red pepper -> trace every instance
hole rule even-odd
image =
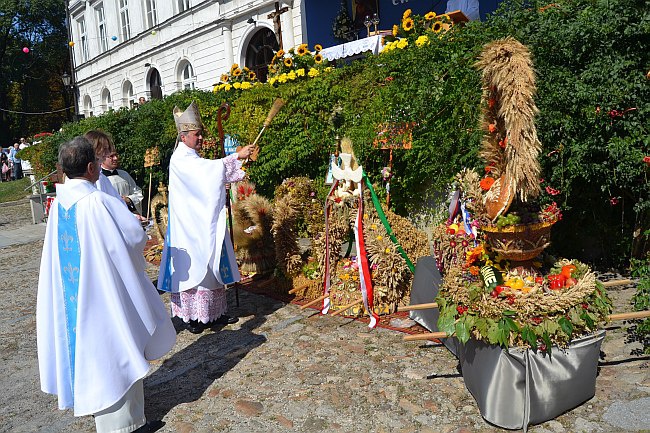
[[[557,290],[563,288],[565,284],[566,278],[564,275],[560,274],[555,274],[557,275],[549,275],[548,278],[549,283],[551,291],[552,290]]]
[[[576,270],[576,266],[571,264],[572,265],[567,265],[562,267],[561,274],[567,279],[572,277],[572,273]]]

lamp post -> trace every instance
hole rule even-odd
[[[61,78],[65,88],[71,91],[74,102],[74,106],[75,110],[74,120],[79,120],[81,117],[79,111],[77,93],[77,89],[76,85],[72,81],[72,77],[65,71]]]

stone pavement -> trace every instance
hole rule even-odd
[[[483,433],[504,431],[483,420],[458,371],[458,362],[444,347],[428,342],[403,342],[401,333],[384,329],[369,330],[364,324],[346,318],[321,316],[313,309],[301,310],[296,306],[240,289],[240,307],[235,306],[234,291],[228,290],[231,313],[242,318],[238,324],[212,329],[197,336],[179,328],[178,341],[170,354],[152,364],[151,372],[145,380],[146,414],[149,419],[160,419],[165,423],[159,433],[251,432],[429,432]],[[82,433],[95,431],[92,417],[75,418],[70,411],[57,411],[56,397],[41,393],[38,377],[35,330],[35,304],[41,241],[8,246],[0,249],[0,276],[12,275],[3,279],[4,296],[0,297],[0,418],[0,433]],[[610,327],[602,348],[595,398],[553,420],[528,429],[533,433],[590,432],[650,432],[650,357],[637,354],[639,343],[629,340],[628,325],[614,322]],[[634,290],[628,286],[609,290],[618,311],[630,311],[629,301]]]
[[[24,226],[11,230],[0,230],[0,248],[4,248],[10,246],[30,243],[44,239],[46,225],[44,222],[39,224],[33,224]]]

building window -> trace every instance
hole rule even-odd
[[[80,38],[81,42],[81,48],[80,46],[82,61],[84,62],[88,61],[89,57],[88,42],[88,38],[87,31],[85,23],[85,20],[82,16],[78,21],[78,25]]]
[[[246,51],[245,65],[255,73],[258,79],[262,82],[266,82],[268,71],[268,66],[274,57],[274,53],[280,48],[275,34],[271,29],[264,28],[256,32],[252,37]]]
[[[93,109],[91,97],[87,94],[84,98],[84,111],[85,117],[92,117],[93,115]]]
[[[112,101],[110,91],[106,88],[104,88],[101,95],[102,107],[103,110],[106,111],[112,109]]]
[[[183,90],[194,89],[195,85],[196,78],[194,75],[192,66],[189,62],[185,62],[184,66],[182,67],[181,74],[181,87]]]
[[[190,7],[190,1],[188,0],[177,0],[178,4],[179,13],[181,13],[189,9]]]
[[[127,80],[124,83],[122,87],[122,106],[132,108],[137,104],[134,97],[133,86],[131,82]]]
[[[156,68],[152,68],[149,76],[148,83],[151,99],[162,99],[162,82],[161,77]]]
[[[98,28],[99,48],[100,54],[108,50],[108,39],[107,35],[105,15],[103,3],[100,3],[95,9]]]
[[[152,27],[156,25],[157,25],[156,1],[157,0],[145,0],[146,14],[147,23],[148,27]]]
[[[130,39],[130,24],[128,6],[128,0],[119,0],[120,12],[120,16],[122,35],[123,41]]]

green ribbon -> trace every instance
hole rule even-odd
[[[363,175],[363,179],[365,183],[371,194],[372,201],[375,208],[378,214],[379,218],[387,232],[391,240],[394,244],[402,257],[405,261],[410,271],[414,274],[415,268],[413,264],[397,240],[387,219],[385,214],[382,209],[378,198],[364,170]]]

